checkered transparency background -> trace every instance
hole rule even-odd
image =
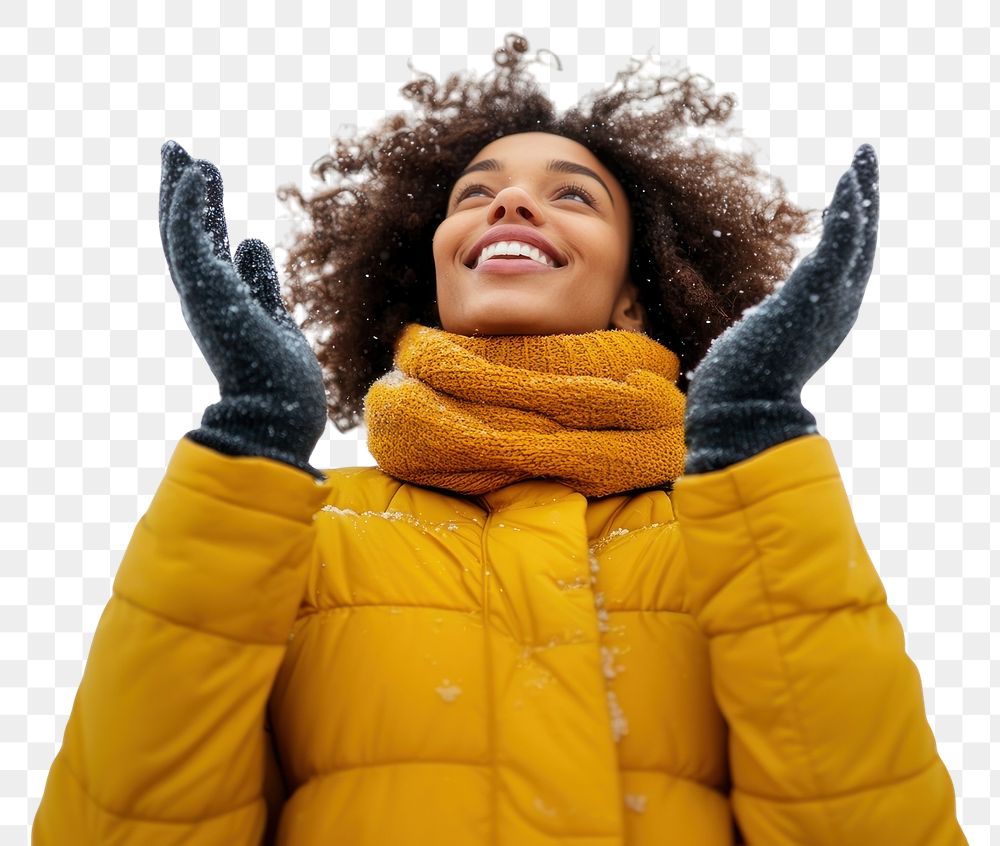
[[[636,55],[702,73],[738,99],[734,120],[745,145],[801,206],[823,208],[859,143],[872,143],[882,166],[879,253],[858,321],[845,343],[802,393],[838,459],[859,528],[906,634],[906,648],[922,674],[928,719],[955,784],[959,818],[972,844],[999,842],[996,726],[1000,664],[991,659],[1000,610],[991,604],[998,516],[995,370],[1000,306],[991,299],[992,222],[1000,123],[993,107],[1000,67],[993,55],[994,17],[988,2],[900,4],[894,0],[797,4],[789,0],[742,9],[739,2],[505,2],[494,7],[459,2],[323,4],[172,3],[66,2],[13,0],[0,5],[0,169],[4,202],[0,203],[0,505],[0,842],[24,842],[76,693],[95,628],[134,526],[147,508],[177,442],[218,396],[215,380],[188,331],[162,255],[157,220],[161,144],[169,138],[221,167],[232,244],[256,236],[275,246],[280,268],[295,222],[274,194],[280,184],[316,189],[308,170],[346,123],[367,128],[387,112],[410,108],[397,92],[419,69],[438,77],[456,70],[487,71],[505,33],[516,30],[560,57],[562,70],[543,60],[534,70],[561,109],[606,83]],[[372,463],[362,430],[342,436],[330,425],[311,460],[321,468]]]

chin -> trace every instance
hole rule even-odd
[[[445,315],[438,319],[445,331],[466,336],[483,335],[528,335],[581,334],[605,327],[601,325],[586,325],[600,323],[599,318],[573,312],[572,301],[568,306],[564,297],[533,294],[509,289],[502,291],[494,289],[487,292],[476,292],[471,296],[449,296],[445,302]]]

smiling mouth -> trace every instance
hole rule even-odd
[[[516,241],[499,241],[488,245],[464,264],[471,269],[476,269],[487,261],[497,259],[517,261],[523,259],[534,261],[544,267],[551,269],[563,266],[566,262],[561,262],[553,255],[534,244]]]
[[[525,256],[496,256],[487,259],[476,265],[465,265],[472,271],[482,273],[495,273],[506,274],[540,272],[550,272],[559,269],[562,265],[547,265]]]

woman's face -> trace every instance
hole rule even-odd
[[[642,308],[627,273],[632,231],[628,200],[620,184],[587,148],[575,141],[549,133],[533,132],[504,136],[481,149],[452,187],[445,218],[435,232],[433,242],[439,319],[444,331],[465,335],[501,335],[578,333],[615,328],[643,331]],[[497,242],[507,242],[499,254],[482,256],[484,245],[497,249]],[[508,254],[514,250],[522,254],[516,258]]]

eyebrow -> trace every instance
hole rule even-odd
[[[591,169],[583,165],[565,160],[550,160],[546,166],[546,171],[553,172],[570,173],[584,175],[592,178],[599,182],[607,193],[613,206],[615,201],[608,187],[598,174]],[[503,165],[498,159],[485,159],[470,166],[460,173],[456,181],[471,173],[479,171],[499,171],[503,169]]]

